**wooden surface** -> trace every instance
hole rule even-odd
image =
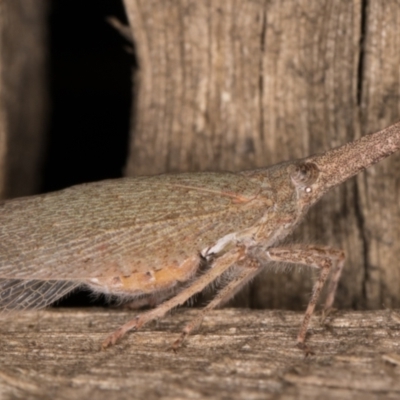
[[[356,197],[359,212],[358,222],[364,249],[365,264],[363,282],[365,293],[365,308],[394,307],[400,307],[400,184],[400,155],[386,160],[357,178],[358,195]],[[362,78],[363,85],[360,90],[361,132],[378,129],[383,124],[400,119],[400,4],[395,1],[370,1],[366,16],[365,53]]]
[[[101,341],[109,333],[132,317],[132,312],[120,310],[92,309],[55,309],[12,316],[2,319],[0,325],[0,399],[75,399],[92,398],[109,400],[116,399],[198,399],[202,398],[229,399],[309,398],[314,399],[394,399],[400,397],[400,312],[391,310],[362,312],[339,311],[328,319],[326,327],[320,325],[318,318],[314,318],[308,344],[316,353],[312,356],[305,357],[302,351],[295,347],[295,337],[303,314],[292,312],[228,309],[212,312],[205,320],[199,332],[193,335],[176,354],[168,349],[177,337],[184,324],[196,315],[198,310],[180,310],[138,332],[130,334],[117,345],[105,351],[99,351]]]

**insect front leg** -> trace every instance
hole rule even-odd
[[[211,310],[221,306],[228,301],[246,284],[256,275],[263,266],[257,259],[249,257],[233,266],[234,271],[228,279],[229,281],[215,296],[208,305],[201,310],[198,316],[185,326],[179,338],[174,343],[172,347],[175,351],[180,346],[188,335],[193,331],[199,328],[206,314]]]
[[[319,269],[320,273],[318,278],[314,285],[312,295],[305,313],[297,338],[300,347],[305,348],[304,344],[309,323],[324,284],[327,279],[330,272],[333,269],[324,309],[325,311],[332,306],[334,299],[337,286],[344,264],[345,256],[342,250],[333,249],[313,246],[301,246],[303,247],[272,248],[268,249],[267,254],[268,258],[272,261],[301,264]]]
[[[146,324],[151,321],[164,316],[167,312],[176,307],[183,304],[194,295],[202,291],[206,287],[217,279],[227,270],[233,265],[246,257],[246,249],[242,246],[238,246],[216,259],[213,263],[212,267],[207,270],[203,275],[201,275],[185,288],[173,297],[157,306],[155,309],[145,312],[139,315],[134,319],[125,324],[105,339],[102,344],[102,348],[105,348],[116,343],[121,338],[129,331],[135,329],[135,330],[139,329]]]

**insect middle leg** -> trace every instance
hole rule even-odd
[[[205,315],[211,310],[221,306],[234,296],[237,292],[255,276],[263,266],[258,260],[248,257],[235,265],[233,275],[228,278],[229,282],[219,291],[217,293],[210,303],[199,312],[198,316],[185,326],[179,338],[174,343],[172,347],[174,350],[178,348],[189,334],[200,327]]]
[[[267,257],[272,261],[300,264],[316,268],[320,270],[319,276],[314,285],[312,295],[307,307],[297,338],[299,345],[304,346],[309,323],[322,289],[327,279],[332,268],[333,268],[331,279],[325,303],[324,310],[329,309],[332,305],[334,300],[337,287],[344,264],[345,256],[342,250],[333,249],[313,246],[303,246],[299,247],[271,248],[267,250]]]
[[[230,251],[218,258],[214,261],[212,267],[207,270],[204,274],[200,276],[188,286],[182,290],[172,298],[160,304],[154,309],[150,310],[139,315],[134,319],[125,324],[105,339],[102,344],[102,349],[114,344],[129,331],[134,329],[138,329],[147,323],[163,316],[169,311],[174,308],[185,303],[190,298],[201,291],[210,284],[216,280],[233,265],[246,257],[245,247],[239,246],[238,247]]]

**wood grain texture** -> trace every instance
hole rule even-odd
[[[253,165],[265,166],[264,162],[258,164],[254,163],[255,151],[260,157],[262,150],[260,131],[260,60],[265,9],[263,1],[189,1],[155,2],[128,0],[125,4],[132,29],[139,63],[139,72],[135,79],[138,89],[134,112],[133,128],[134,136],[127,168],[127,175],[155,174],[161,172],[219,170],[240,170]]]
[[[154,399],[195,399],[202,398],[227,399],[270,399],[279,397],[285,399],[377,399],[394,399],[400,397],[400,311],[339,312],[331,316],[324,327],[314,318],[309,342],[316,354],[305,359],[303,352],[293,346],[302,314],[293,312],[281,311],[256,311],[227,309],[210,313],[201,327],[176,354],[170,351],[169,347],[177,337],[184,324],[200,312],[195,310],[180,310],[141,331],[129,335],[118,345],[105,351],[99,351],[101,341],[105,335],[132,317],[132,313],[120,310],[90,309],[58,309],[22,314],[17,318],[10,316],[0,322],[0,398],[5,399],[48,399],[93,398],[110,400],[139,398]]]
[[[47,54],[46,45],[47,28],[46,23],[48,2],[39,0],[5,0],[0,2],[0,68],[1,74],[0,81],[0,198],[7,198],[21,196],[35,193],[38,189],[46,119],[47,105],[46,74],[47,70],[46,61]]]
[[[169,171],[226,170],[250,169],[323,151],[394,123],[400,118],[399,84],[400,25],[397,21],[400,7],[396,0],[380,3],[357,0],[291,1],[202,1],[180,0],[169,2],[160,1],[124,0],[132,30],[139,66],[133,114],[131,151],[126,170],[127,175],[150,174]],[[316,206],[293,237],[294,242],[312,243],[344,249],[347,259],[335,304],[340,307],[375,308],[400,305],[400,241],[400,211],[398,175],[400,157],[395,156],[381,167],[371,169],[368,173],[337,188]],[[241,303],[257,308],[272,307],[302,309],[307,302],[313,281],[300,274],[272,274],[266,273],[257,279]]]
[[[357,179],[359,191],[359,218],[365,254],[364,285],[366,306],[370,308],[391,307],[400,304],[400,261],[400,157],[395,157],[386,161]],[[363,133],[395,118],[399,119],[400,111],[400,5],[397,1],[381,2],[371,1],[368,6],[366,20],[362,85],[360,96],[361,125]]]
[[[348,2],[344,1],[302,2],[287,1],[269,3],[266,12],[265,47],[262,57],[262,107],[263,112],[264,160],[277,161],[319,152],[354,139],[357,135],[357,67],[359,60],[359,42],[361,22],[361,3],[357,1]],[[305,222],[294,235],[295,242],[324,244],[345,250],[347,259],[336,302],[341,308],[363,304],[362,281],[363,262],[361,254],[363,250],[355,212],[354,181],[350,181],[328,194],[308,215]],[[298,274],[280,274],[272,279],[265,273],[255,282],[251,304],[255,307],[270,307],[301,308],[312,289],[312,282]]]

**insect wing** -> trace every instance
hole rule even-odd
[[[30,308],[42,308],[56,301],[79,286],[79,282],[75,281],[41,280],[30,280],[0,279],[0,311],[18,311]]]
[[[134,272],[145,272],[151,269],[161,269],[164,265],[179,264],[192,255],[211,245],[219,238],[231,232],[236,232],[249,227],[256,223],[265,212],[265,202],[258,201],[259,185],[238,174],[228,173],[198,173],[119,179],[75,186],[61,191],[43,195],[7,201],[0,206],[0,278],[12,279],[65,280],[80,280],[97,277],[128,275]]]

